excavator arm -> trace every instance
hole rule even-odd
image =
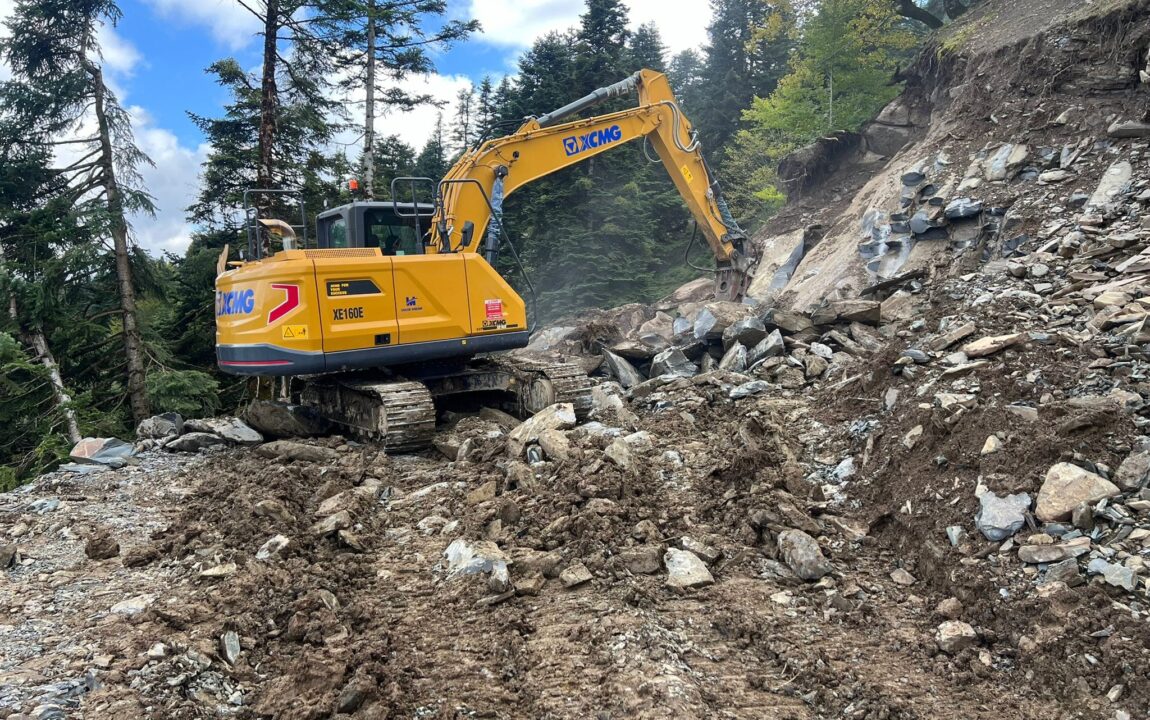
[[[752,256],[750,243],[729,212],[716,181],[707,166],[688,120],[684,117],[663,74],[645,69],[618,83],[600,89],[579,100],[539,118],[530,118],[513,134],[488,141],[464,154],[441,181],[439,203],[432,223],[430,252],[470,251],[484,237],[488,261],[493,261],[499,247],[503,198],[524,185],[633,140],[647,138],[661,160],[696,221],[717,262],[716,298],[741,301],[749,285]],[[640,105],[623,111],[568,122],[564,120],[600,102],[637,91]]]

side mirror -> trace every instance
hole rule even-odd
[[[465,222],[461,231],[461,248],[465,248],[469,247],[472,241],[475,227],[473,221],[465,221]]]

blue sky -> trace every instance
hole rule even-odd
[[[218,117],[230,97],[204,71],[214,61],[231,56],[255,72],[260,64],[258,22],[234,0],[119,0],[123,17],[118,26],[101,34],[105,71],[114,89],[132,115],[137,142],[156,164],[142,174],[159,207],[156,217],[133,218],[135,240],[152,253],[183,252],[194,229],[184,221],[184,209],[195,198],[199,168],[210,149],[187,113]],[[448,102],[462,88],[488,74],[497,80],[504,74],[514,74],[517,57],[543,33],[575,26],[583,9],[582,0],[449,0],[449,17],[479,19],[483,31],[435,57],[436,73],[408,80],[413,89],[431,93]],[[632,25],[654,21],[671,51],[701,46],[710,16],[708,0],[629,0]],[[427,141],[437,110],[425,108],[378,118],[377,133],[396,134],[417,148]],[[0,19],[10,14],[15,0],[0,0]]]

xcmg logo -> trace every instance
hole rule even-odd
[[[248,314],[254,310],[254,290],[248,289],[223,292],[216,292],[216,316]]]
[[[572,156],[590,149],[600,147],[621,140],[622,136],[621,128],[616,124],[608,128],[593,131],[584,135],[567,137],[563,139],[564,150],[567,156]]]

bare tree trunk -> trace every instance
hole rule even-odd
[[[943,21],[929,12],[917,6],[913,0],[895,0],[896,11],[904,17],[921,22],[931,29],[937,29],[943,27]]]
[[[366,198],[371,201],[375,198],[374,175],[375,169],[374,156],[375,87],[375,45],[376,41],[375,30],[375,0],[369,0],[368,9],[367,51],[366,58],[366,103],[364,145],[364,170],[365,174],[364,187]]]
[[[258,148],[257,187],[269,189],[274,187],[273,172],[273,148],[276,132],[276,103],[278,90],[276,81],[277,53],[276,39],[279,28],[280,0],[267,0],[264,26],[263,67],[261,85],[261,103]]]
[[[93,103],[98,125],[100,149],[101,184],[105,192],[114,249],[118,291],[121,309],[127,370],[127,389],[133,417],[137,423],[152,414],[146,388],[143,343],[137,320],[137,308],[128,247],[128,229],[121,191],[116,178],[112,132],[106,110],[107,89],[104,82],[101,67],[84,59],[93,83]]]
[[[74,445],[82,439],[75,411],[71,405],[72,400],[63,382],[59,369],[42,330],[38,327],[28,331],[23,330],[23,325],[20,320],[16,299],[14,295],[9,296],[9,314],[17,328],[21,328],[20,333],[24,342],[32,346],[37,355],[37,359],[47,371],[56,406],[64,417],[68,439]]]

